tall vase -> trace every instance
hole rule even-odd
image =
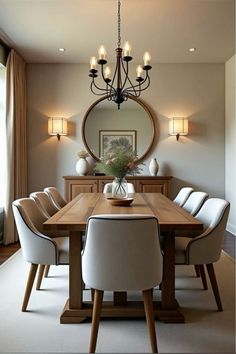
[[[78,175],[83,176],[87,174],[89,170],[89,165],[87,160],[85,159],[87,158],[79,158],[79,159],[76,164],[76,170],[78,174]]]
[[[152,158],[149,165],[149,171],[151,176],[156,176],[158,172],[159,168],[159,166],[157,162],[156,158]]]
[[[128,196],[128,188],[126,179],[121,177],[122,178],[115,177],[115,178],[112,183],[112,196],[115,198],[127,198]]]

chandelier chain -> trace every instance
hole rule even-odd
[[[121,23],[121,19],[120,12],[121,2],[122,1],[118,0],[118,14],[117,12],[118,20],[118,40],[117,45],[119,49],[121,46],[121,29],[120,31]]]

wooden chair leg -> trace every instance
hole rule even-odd
[[[206,277],[204,266],[205,265],[198,265],[200,271],[201,277],[202,282],[204,290],[208,290],[208,287]]]
[[[25,312],[27,308],[28,303],[30,296],[32,288],[36,274],[38,266],[38,264],[31,264],[29,273],[26,287],[23,301],[22,308],[22,312]]]
[[[148,289],[143,291],[143,295],[144,303],[146,318],[149,334],[152,350],[153,353],[158,353],[156,336],[155,327],[154,312],[153,308],[152,295],[152,289]]]
[[[221,301],[220,295],[216,278],[214,268],[212,263],[210,264],[206,264],[207,269],[211,284],[212,288],[215,298],[218,309],[218,311],[223,311],[223,309]]]
[[[194,265],[195,270],[196,274],[196,278],[197,276],[199,278],[201,275],[200,270],[198,265]]]
[[[98,330],[99,326],[101,312],[103,297],[104,292],[101,290],[99,290],[95,289],[94,297],[93,310],[92,321],[92,325],[90,341],[90,346],[89,353],[95,353],[96,347]]]
[[[42,280],[45,268],[45,265],[40,264],[39,268],[37,281],[36,286],[36,290],[40,290]]]
[[[49,272],[50,268],[50,265],[46,265],[45,267],[44,276],[45,278],[48,277]]]

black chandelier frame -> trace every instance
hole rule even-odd
[[[123,50],[121,47],[120,22],[121,22],[120,11],[121,2],[122,1],[118,0],[118,39],[116,51],[116,65],[113,77],[112,79],[105,77],[104,71],[104,67],[107,63],[107,60],[103,59],[99,59],[97,62],[101,68],[101,76],[103,80],[106,85],[105,87],[99,87],[95,80],[98,76],[98,70],[94,68],[90,68],[89,75],[92,79],[90,86],[91,91],[96,95],[101,96],[107,96],[109,101],[113,101],[117,104],[119,109],[121,103],[128,100],[129,96],[138,97],[142,94],[140,93],[145,90],[149,87],[150,83],[149,71],[152,67],[149,65],[144,65],[142,68],[146,74],[144,78],[140,76],[136,78],[137,84],[133,84],[129,76],[129,63],[132,59],[132,57],[128,55],[122,56]]]

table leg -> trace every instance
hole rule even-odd
[[[81,257],[81,241],[80,239],[81,235],[78,235],[78,232],[71,231],[70,233],[69,246],[69,255],[70,253],[69,259],[70,263],[69,268],[69,308],[72,309],[78,309],[82,307],[82,280]]]
[[[117,306],[123,306],[127,305],[127,292],[116,292],[118,291],[114,292],[114,305]]]
[[[175,236],[173,232],[166,232],[163,236],[163,250],[164,254],[163,261],[163,277],[161,291],[162,289],[162,309],[177,309],[177,303],[175,299]]]

